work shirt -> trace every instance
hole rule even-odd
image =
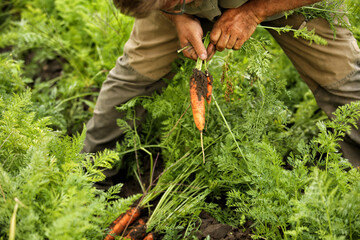
[[[239,7],[247,2],[247,0],[195,0],[195,1],[185,5],[185,13],[197,16],[201,18],[205,18],[211,21],[215,21],[222,13],[224,9],[234,8],[238,8]],[[270,17],[266,19],[266,21],[270,21],[281,17],[285,14],[281,13]]]

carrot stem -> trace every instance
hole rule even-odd
[[[213,99],[218,110],[227,128],[235,143],[241,155],[245,160],[246,158],[237,141],[236,138],[233,133],[223,113],[222,112],[222,111],[215,98],[214,95],[212,95]]]
[[[208,117],[210,113],[209,114],[210,110],[210,105],[208,105],[207,112],[206,116]],[[207,130],[208,122],[207,120],[205,123],[205,130]]]
[[[190,43],[189,44],[182,48],[177,50],[177,53],[179,53],[187,49],[188,48],[193,47]]]
[[[196,64],[195,68],[199,70],[200,72],[202,67],[203,61],[201,58],[198,58]]]
[[[204,39],[204,45],[206,49],[210,43],[210,32],[208,31]]]
[[[16,202],[14,209],[11,219],[10,224],[9,236],[9,240],[15,240],[15,236],[16,224],[16,217],[18,209],[19,204],[17,203]]]
[[[203,162],[205,165],[205,155],[204,151],[203,136],[203,131],[200,132],[201,145],[203,157]]]
[[[188,106],[180,117],[177,121],[175,125],[173,127],[165,137],[165,140],[164,141],[168,140],[167,139],[173,131],[177,126],[178,125],[180,121],[183,117],[189,108],[190,108],[191,104],[188,105]]]

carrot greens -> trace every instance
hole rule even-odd
[[[0,239],[104,239],[110,231],[112,222],[134,205],[147,211],[146,228],[164,239],[200,239],[201,217],[205,211],[221,224],[231,225],[232,229],[244,229],[252,239],[360,239],[360,171],[343,158],[339,143],[360,119],[360,104],[357,102],[337,108],[332,121],[320,110],[312,94],[283,52],[261,25],[239,51],[228,50],[216,53],[211,62],[186,60],[179,53],[179,60],[172,66],[176,75],[170,80],[165,79],[168,86],[160,93],[134,98],[118,108],[126,116],[118,121],[118,126],[124,130],[123,140],[113,149],[94,154],[81,153],[85,131],[84,124],[92,114],[100,86],[122,51],[134,20],[119,13],[111,1],[55,0],[6,0],[0,2]],[[190,102],[189,83],[194,68],[201,72],[209,71],[213,77],[211,104],[215,106],[206,113],[206,125],[202,130],[203,152],[199,143],[199,134],[189,107]],[[322,1],[317,4],[295,10],[309,19],[323,16],[333,25],[335,19],[342,22],[347,13],[355,37],[360,41],[360,5],[357,1]],[[114,185],[106,191],[95,190],[93,184],[104,179],[102,170],[115,167],[127,173],[125,182]],[[280,32],[292,31],[295,35],[317,43],[324,43],[320,37],[306,29],[295,30],[285,27],[276,30]],[[140,193],[124,197],[119,197],[128,179],[136,179],[140,185]],[[148,113],[142,120],[137,117],[136,110],[141,104]],[[344,6],[343,12],[333,11],[339,5]]]

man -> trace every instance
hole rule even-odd
[[[338,106],[360,99],[360,51],[355,39],[349,30],[339,25],[336,26],[336,39],[333,39],[333,32],[326,20],[318,18],[308,21],[301,15],[296,14],[284,18],[282,12],[317,2],[320,0],[166,0],[114,0],[115,5],[124,13],[137,17],[130,38],[124,48],[124,55],[117,60],[116,66],[112,69],[102,87],[92,118],[88,123],[84,151],[89,152],[94,152],[115,146],[115,142],[121,138],[123,132],[117,127],[116,119],[123,116],[114,108],[139,95],[149,95],[165,86],[161,78],[171,78],[171,64],[178,56],[176,50],[187,45],[192,45],[183,52],[185,57],[195,59],[199,57],[204,60],[212,57],[216,51],[222,51],[227,48],[237,50],[250,38],[259,23],[270,26],[280,27],[289,25],[296,29],[304,27],[315,30],[317,34],[328,41],[328,45],[322,46],[315,44],[310,44],[306,40],[294,38],[291,33],[284,33],[280,34],[269,31],[281,46],[313,93],[319,105],[330,118]],[[354,166],[360,166],[360,132],[354,129],[341,144],[344,157],[348,158]],[[211,42],[206,50],[202,42],[203,30],[199,19],[208,21],[213,25],[210,35]],[[137,113],[139,117],[144,116],[144,109],[138,108]]]

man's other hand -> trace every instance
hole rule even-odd
[[[221,51],[225,49],[232,49],[236,50],[240,49],[244,42],[248,40],[254,32],[257,26],[263,19],[260,19],[249,6],[249,4],[245,4],[238,8],[229,9],[224,12],[216,23],[215,23],[210,35],[211,42],[216,46],[216,50]]]

